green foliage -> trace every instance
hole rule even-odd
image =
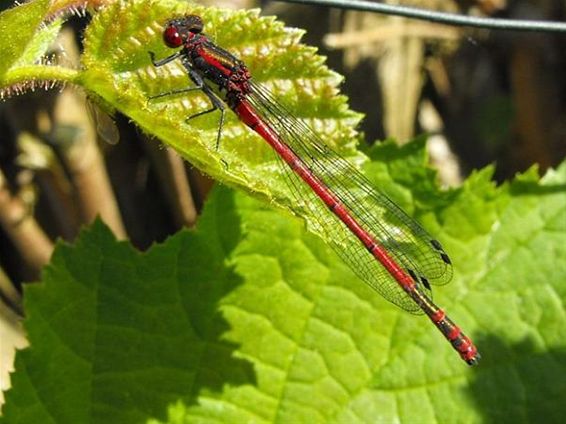
[[[390,143],[371,150],[365,173],[433,233],[450,253],[457,273],[452,284],[435,291],[436,299],[476,342],[484,357],[478,368],[468,369],[426,319],[414,317],[386,302],[356,278],[322,240],[306,232],[302,222],[242,194],[223,188],[214,191],[196,230],[182,232],[142,254],[125,243],[116,241],[100,221],[83,233],[73,246],[60,243],[39,284],[26,289],[26,327],[32,347],[18,354],[11,390],[7,394],[1,423],[76,422],[395,422],[559,421],[566,412],[562,401],[566,395],[566,313],[566,250],[563,242],[566,231],[566,165],[539,181],[534,169],[499,189],[490,180],[490,168],[472,175],[461,189],[440,192],[420,141],[399,148]],[[312,49],[297,43],[301,34],[255,12],[206,9],[170,0],[114,2],[95,16],[86,33],[82,71],[39,65],[18,67],[18,55],[8,56],[4,84],[44,74],[79,84],[109,106],[130,116],[141,128],[175,148],[191,162],[223,182],[286,208],[295,208],[271,151],[230,113],[219,152],[214,149],[218,116],[210,115],[186,124],[190,109],[208,107],[201,93],[148,102],[148,96],[188,85],[188,80],[177,64],[155,70],[147,53],[154,50],[159,58],[172,54],[161,43],[160,27],[170,15],[189,11],[203,16],[208,34],[248,63],[257,81],[270,85],[276,94],[282,94],[299,117],[308,118],[343,155],[361,161],[351,127],[359,117],[347,109],[344,97],[336,95],[339,78],[324,67]]]
[[[42,26],[35,34],[33,38],[27,45],[23,51],[19,51],[20,55],[14,66],[20,66],[31,65],[40,60],[46,53],[48,49],[55,40],[60,30],[62,23],[62,19],[57,19],[50,24]]]
[[[484,356],[478,368],[467,368],[426,319],[409,315],[380,298],[353,275],[320,239],[306,232],[301,221],[241,194],[220,187],[212,195],[195,231],[184,231],[141,255],[124,242],[117,242],[100,222],[84,232],[74,246],[60,244],[39,285],[26,289],[27,330],[32,347],[18,354],[12,389],[6,393],[3,422],[263,422],[453,422],[526,422],[540,420],[556,422],[563,417],[566,389],[565,328],[566,277],[564,239],[566,231],[566,164],[540,181],[531,171],[505,187],[495,188],[489,180],[490,170],[478,173],[436,206],[432,200],[423,208],[410,201],[425,222],[434,227],[453,258],[457,272],[455,282],[436,291],[436,299],[474,338]],[[384,159],[370,164],[376,170],[390,167],[391,187],[402,178],[425,193],[435,177],[421,165],[414,173],[428,172],[427,180],[408,180],[407,173],[395,166],[397,161],[420,162],[423,149],[385,145],[371,153]]]
[[[139,127],[174,148],[194,165],[225,184],[242,189],[286,208],[296,208],[283,179],[275,170],[278,166],[276,157],[258,136],[246,130],[232,112],[227,115],[220,150],[215,149],[219,115],[214,112],[186,123],[187,116],[210,107],[205,95],[197,92],[149,101],[150,96],[191,85],[179,62],[161,68],[155,68],[150,62],[149,51],[154,51],[159,59],[174,52],[165,47],[162,38],[163,23],[172,16],[187,13],[200,14],[206,23],[205,30],[211,38],[246,62],[254,76],[254,80],[270,86],[275,94],[280,96],[298,116],[309,120],[341,154],[360,160],[364,158],[355,150],[356,136],[353,130],[360,117],[347,108],[346,98],[338,94],[337,87],[341,78],[323,65],[323,59],[315,54],[315,49],[299,44],[301,31],[286,28],[272,18],[259,17],[258,11],[232,11],[201,7],[173,0],[134,0],[126,2],[113,2],[95,15],[85,34],[85,50],[82,58],[83,68],[79,70],[39,64],[32,66],[11,66],[0,85],[7,94],[11,86],[38,79],[65,81],[80,85],[108,110],[118,110],[133,119]]]
[[[162,39],[163,23],[173,16],[186,13],[199,14],[205,23],[204,31],[221,46],[232,52],[249,66],[255,81],[271,86],[275,94],[283,97],[299,117],[310,118],[328,135],[327,139],[346,155],[356,156],[352,129],[359,117],[347,108],[345,97],[337,94],[338,76],[322,65],[323,59],[315,55],[315,49],[299,44],[300,31],[288,29],[272,18],[259,17],[257,10],[229,11],[195,6],[169,0],[156,1],[138,0],[125,3],[116,3],[108,7],[94,18],[85,35],[84,71],[81,77],[81,84],[109,104],[134,119],[140,127],[174,148],[190,162],[208,174],[228,185],[240,188],[289,208],[297,206],[290,199],[285,181],[277,176],[277,160],[265,142],[253,133],[245,129],[234,114],[228,112],[219,151],[215,149],[219,118],[219,113],[208,114],[186,123],[187,116],[211,107],[204,93],[196,92],[150,100],[151,96],[193,85],[179,61],[161,68],[155,68],[150,61],[149,52],[155,52],[158,58],[163,58],[175,52],[165,46]]]
[[[9,67],[16,62],[28,45],[34,42],[36,31],[41,24],[50,5],[49,0],[37,0],[17,7],[12,8],[5,11],[0,14],[0,34],[2,38],[0,45],[0,56],[2,59],[0,62],[0,80]]]

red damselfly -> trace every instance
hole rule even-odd
[[[179,59],[195,86],[159,94],[153,98],[197,90],[202,91],[211,102],[211,108],[192,115],[189,119],[218,110],[220,115],[217,145],[220,139],[227,105],[247,125],[262,137],[288,166],[285,174],[294,195],[311,209],[321,231],[327,233],[333,241],[332,246],[346,263],[370,286],[388,300],[409,312],[426,314],[465,361],[472,366],[481,358],[475,346],[431,299],[431,284],[446,284],[452,276],[451,261],[440,244],[384,194],[374,188],[356,168],[326,145],[312,128],[292,115],[286,107],[279,103],[269,91],[254,82],[245,64],[230,53],[216,45],[203,32],[203,21],[198,15],[186,15],[167,21],[163,34],[164,42],[169,48],[182,48],[168,57],[156,62],[154,54],[150,52],[153,65],[158,67]],[[214,91],[213,87],[220,91],[222,98]]]

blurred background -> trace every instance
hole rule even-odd
[[[560,163],[566,154],[566,35],[468,29],[375,14],[266,1],[229,0],[204,3],[227,8],[262,8],[262,15],[275,15],[289,26],[305,29],[304,43],[317,46],[331,68],[346,77],[341,89],[350,99],[351,108],[366,115],[360,127],[369,145],[389,137],[402,144],[426,132],[431,163],[437,168],[442,186],[458,186],[469,173],[493,163],[498,184],[536,164],[541,174]],[[92,105],[80,90],[56,85],[28,91],[16,86],[4,93],[5,101],[0,103],[0,315],[5,338],[8,331],[19,333],[19,318],[22,314],[21,283],[38,279],[41,267],[48,261],[57,238],[72,241],[82,226],[100,215],[120,239],[128,239],[141,250],[182,228],[193,226],[213,182],[156,140],[148,140],[126,117],[116,114],[111,117]],[[566,2],[555,0],[405,0],[402,5],[477,16],[564,21]],[[81,47],[81,34],[89,20],[88,16],[72,16],[46,59],[78,66]],[[23,345],[23,338],[13,343]]]

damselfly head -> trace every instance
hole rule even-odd
[[[180,47],[186,40],[191,38],[195,34],[202,32],[203,26],[203,21],[198,15],[187,15],[182,17],[170,20],[166,25],[163,35],[164,41],[167,46],[173,48]]]

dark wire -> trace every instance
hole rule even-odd
[[[484,18],[461,15],[403,6],[385,4],[362,0],[275,0],[289,3],[333,7],[343,9],[365,11],[400,16],[456,26],[464,26],[490,29],[524,31],[553,32],[566,32],[566,23],[549,21],[500,19],[492,18]]]

